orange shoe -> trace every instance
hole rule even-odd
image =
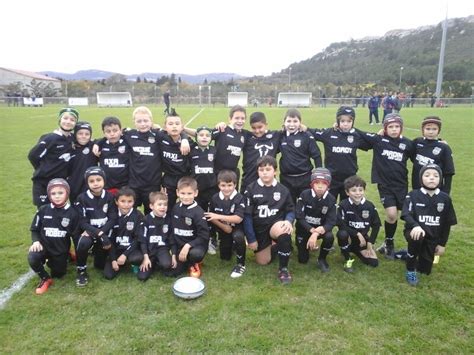
[[[48,289],[53,283],[53,280],[50,278],[46,278],[48,279],[41,279],[41,280],[36,289],[36,294],[40,295],[41,294],[45,293]]]
[[[189,270],[189,276],[197,278],[200,278],[201,274],[200,263],[196,263],[190,267]]]

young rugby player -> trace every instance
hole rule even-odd
[[[32,192],[33,198],[33,204],[38,207],[49,203],[47,196],[47,185],[50,180],[54,178],[61,178],[66,179],[69,172],[69,162],[73,153],[73,138],[72,133],[79,117],[78,111],[72,108],[64,108],[59,111],[58,118],[58,128],[51,133],[41,136],[38,142],[30,151],[28,155],[28,159],[35,170],[32,178],[33,184]]]
[[[115,203],[113,195],[104,189],[105,183],[105,174],[101,167],[91,167],[85,171],[85,178],[87,182],[89,189],[78,196],[75,205],[82,214],[82,219],[80,225],[81,229],[81,233],[76,242],[77,266],[77,272],[76,285],[81,288],[88,284],[87,261],[90,247],[93,247],[94,261],[94,267],[103,271],[106,261],[107,253],[111,246],[110,235],[114,226],[117,222],[117,207]]]
[[[141,251],[143,254],[143,261],[137,276],[139,280],[146,281],[151,275],[154,270],[161,270],[165,272],[177,267],[176,257],[170,255],[170,217],[167,213],[168,207],[168,196],[162,192],[151,192],[149,198],[151,211],[146,217],[141,229],[140,244]]]
[[[285,132],[283,132],[279,147],[281,153],[280,164],[280,182],[288,188],[291,194],[292,200],[295,202],[302,192],[310,185],[312,167],[311,158],[314,162],[314,167],[322,167],[321,153],[312,135],[308,132],[301,131],[301,115],[299,111],[295,109],[290,109],[285,113],[284,124],[284,128]]]
[[[70,240],[77,232],[79,226],[80,214],[69,204],[68,199],[70,189],[68,183],[63,179],[57,178],[51,180],[47,186],[47,191],[49,204],[41,206],[36,213],[31,226],[31,230],[32,244],[29,249],[28,258],[29,264],[33,271],[37,273],[40,278],[40,282],[36,289],[36,294],[44,294],[53,283],[52,277],[56,277],[60,278],[66,274],[67,267],[68,253],[71,245]],[[45,262],[51,270],[51,276],[44,268]]]
[[[237,181],[237,177],[234,171],[227,170],[221,170],[218,175],[217,180],[220,192],[215,194],[211,200],[209,212],[204,213],[206,218],[215,228],[219,236],[219,244],[220,258],[223,260],[230,260],[232,256],[232,250],[235,250],[236,256],[236,264],[231,273],[231,278],[237,278],[243,275],[245,271],[246,245],[242,222],[244,217],[245,207],[244,197],[236,191]]]
[[[411,191],[408,195],[404,203],[402,214],[402,218],[405,222],[405,227],[404,234],[408,244],[408,249],[406,263],[406,279],[409,284],[413,286],[417,285],[419,281],[417,271],[424,274],[429,275],[433,266],[434,255],[443,255],[448,241],[451,226],[457,224],[456,214],[450,197],[439,189],[442,177],[442,172],[440,167],[435,164],[425,164],[420,171],[420,183],[422,187]]]
[[[171,214],[171,236],[170,241],[172,254],[177,261],[177,265],[174,271],[174,275],[178,275],[184,272],[188,267],[190,276],[199,278],[201,274],[200,264],[204,258],[208,249],[209,237],[209,228],[202,208],[195,202],[195,198],[198,194],[197,184],[196,180],[190,177],[183,177],[178,181],[177,192],[180,201],[174,207]]]
[[[71,187],[70,199],[71,203],[74,203],[78,195],[87,190],[87,185],[84,179],[84,174],[87,168],[93,166],[97,165],[98,161],[97,157],[93,153],[92,149],[93,145],[93,141],[91,141],[92,132],[92,128],[89,122],[78,121],[74,129],[74,149],[69,166],[68,182]]]
[[[132,265],[132,267],[140,265],[143,259],[143,256],[138,245],[139,241],[139,232],[144,218],[142,213],[134,207],[135,201],[135,192],[131,189],[127,187],[122,187],[115,196],[115,200],[118,211],[118,218],[117,222],[113,227],[110,239],[111,241],[111,248],[103,271],[105,278],[110,280],[116,277],[119,272],[123,270],[126,264]]]
[[[373,148],[372,171],[372,183],[377,183],[378,189],[382,204],[385,209],[385,214],[386,218],[384,226],[385,232],[385,247],[378,250],[384,251],[387,258],[394,259],[394,238],[397,227],[398,211],[402,209],[403,203],[408,191],[408,177],[407,160],[411,158],[414,152],[413,142],[407,138],[402,136],[403,125],[403,121],[399,114],[395,113],[390,113],[383,119],[383,135],[367,133],[362,135],[363,139]]]
[[[244,194],[246,201],[246,209],[244,217],[244,228],[248,243],[249,248],[255,252],[256,262],[261,265],[265,265],[270,263],[272,259],[272,242],[275,241],[279,260],[279,268],[278,277],[281,283],[286,284],[291,283],[292,277],[288,269],[288,265],[291,252],[291,235],[293,231],[293,223],[295,218],[294,205],[291,195],[288,189],[276,180],[277,163],[274,157],[266,155],[258,159],[257,164],[259,179],[248,186]]]
[[[337,237],[341,252],[345,260],[344,265],[344,271],[352,273],[353,269],[352,265],[354,261],[350,256],[351,251],[365,264],[374,267],[378,266],[378,262],[376,254],[373,248],[381,225],[380,219],[377,211],[372,202],[366,200],[365,195],[366,182],[358,176],[353,176],[346,179],[344,184],[348,198],[340,202],[337,210],[338,224],[339,229],[337,233]]]
[[[322,273],[329,272],[329,266],[327,262],[326,257],[331,249],[334,241],[332,230],[336,223],[336,200],[328,191],[331,181],[331,175],[329,170],[325,168],[317,168],[312,171],[311,180],[311,188],[303,191],[297,201],[296,208],[296,242],[298,253],[298,262],[305,264],[309,261],[309,252],[318,249],[317,241],[322,238],[321,250],[320,250],[317,264]]]
[[[452,177],[455,173],[454,165],[451,148],[446,144],[439,140],[439,135],[442,123],[440,118],[436,116],[428,116],[423,119],[421,127],[423,137],[417,138],[413,141],[415,149],[415,153],[413,157],[412,184],[412,189],[419,189],[421,186],[419,177],[421,168],[427,164],[436,164],[442,169],[442,178],[440,188],[443,191],[449,194],[451,190]]]

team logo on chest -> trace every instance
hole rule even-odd
[[[128,231],[132,231],[134,227],[134,222],[127,222],[126,224],[126,228]]]
[[[299,147],[301,146],[301,140],[295,140],[294,142],[294,146],[298,148]]]
[[[124,146],[120,146],[118,147],[118,151],[120,154],[124,154],[126,149],[126,147]]]
[[[193,225],[192,224],[192,218],[188,217],[185,217],[185,224],[189,226]]]
[[[281,198],[281,193],[279,192],[274,192],[273,194],[273,198],[275,201],[279,201]]]
[[[108,205],[106,203],[103,207],[103,212],[106,213],[107,213],[108,209]]]
[[[405,150],[406,148],[406,144],[402,143],[401,144],[400,142],[399,147],[401,150]]]
[[[150,144],[154,144],[155,142],[155,138],[154,137],[150,137],[149,136],[148,141]]]
[[[439,155],[441,151],[441,148],[437,147],[435,147],[432,152],[434,155]]]
[[[350,135],[347,137],[347,141],[350,143],[353,143],[354,141],[354,136]]]
[[[367,210],[363,210],[361,214],[364,219],[367,219],[369,216],[369,211]]]
[[[438,203],[437,206],[437,210],[438,212],[442,212],[444,209],[444,203]]]
[[[68,227],[69,223],[70,223],[70,219],[68,218],[62,218],[61,224],[64,228]]]
[[[321,211],[322,214],[327,214],[328,208],[327,206],[323,206],[322,210]]]
[[[87,146],[86,148],[83,149],[82,153],[85,155],[89,154],[90,150]]]
[[[214,154],[210,153],[209,155],[208,153],[208,161],[212,162],[214,159]]]
[[[169,229],[168,225],[166,224],[164,224],[162,230],[163,228],[163,233],[167,233]]]

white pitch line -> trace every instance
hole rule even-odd
[[[4,308],[6,304],[14,294],[22,289],[25,285],[35,274],[36,273],[31,270],[30,271],[26,273],[21,276],[7,289],[1,291],[0,296],[0,310]]]
[[[191,118],[185,125],[186,127],[189,124],[203,112],[205,108],[202,108],[201,110],[192,117]]]

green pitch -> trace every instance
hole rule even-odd
[[[202,298],[192,301],[185,301],[175,298],[170,290],[174,280],[155,274],[147,283],[140,283],[130,272],[108,282],[90,266],[90,283],[85,289],[75,287],[75,268],[71,264],[67,275],[42,296],[35,296],[36,277],[11,299],[0,313],[0,348],[2,353],[27,353],[61,352],[76,353],[239,352],[319,353],[324,352],[365,353],[473,353],[473,224],[473,136],[474,108],[465,106],[433,110],[426,107],[404,108],[401,113],[405,121],[405,136],[414,138],[420,135],[419,127],[423,117],[434,114],[443,117],[441,136],[452,146],[456,167],[452,195],[458,218],[458,225],[453,228],[445,255],[429,277],[422,277],[420,285],[415,288],[408,286],[404,279],[404,264],[382,259],[377,269],[370,269],[356,260],[354,275],[343,273],[342,260],[338,248],[328,256],[331,272],[323,275],[316,269],[316,259],[313,254],[308,265],[299,265],[294,254],[289,264],[295,281],[287,287],[280,285],[276,277],[277,265],[259,266],[254,263],[252,252],[248,252],[247,272],[240,280],[228,277],[235,261],[222,262],[217,255],[206,256],[202,278],[208,289]],[[41,135],[56,128],[58,105],[39,108],[17,108],[0,106],[0,289],[5,290],[29,269],[26,258],[30,240],[29,227],[35,210],[31,202],[31,177],[33,170],[27,159],[28,152]],[[101,137],[100,121],[106,116],[117,115],[125,126],[132,126],[131,108],[79,108],[81,119],[92,122],[94,138]],[[302,109],[303,123],[311,127],[328,127],[334,122],[335,107]],[[194,128],[204,124],[212,126],[218,121],[227,121],[227,107],[205,108],[189,125]],[[271,128],[281,128],[285,108],[248,108],[248,115],[255,110],[265,111]],[[360,175],[369,182],[372,153],[359,152]],[[371,131],[381,126],[368,126],[368,109],[359,107],[357,111],[356,126],[363,130]],[[184,106],[176,108],[185,123],[200,111],[199,107]],[[368,184],[367,197],[375,202],[382,219],[384,214],[374,185]],[[151,106],[156,123],[164,124],[163,107]],[[403,223],[399,223],[396,238],[396,247],[405,247],[402,235]],[[377,243],[383,241],[383,229]]]

